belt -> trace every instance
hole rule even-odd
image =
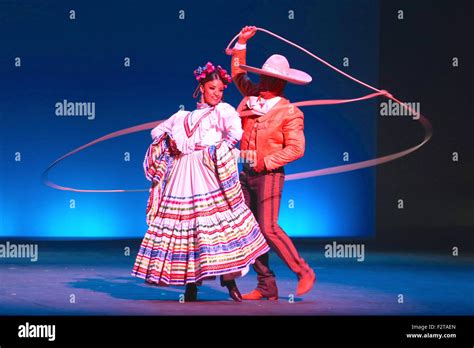
[[[257,172],[255,171],[253,166],[252,166],[248,163],[244,163],[243,166],[243,171],[248,174],[253,176],[270,174],[273,173],[280,173],[285,174],[284,168],[283,166],[270,170],[268,170],[266,169],[260,172]]]

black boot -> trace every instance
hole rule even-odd
[[[186,288],[185,292],[184,297],[185,302],[192,302],[197,301],[197,291],[198,293],[197,285],[194,283],[188,283],[187,285],[186,283]]]
[[[239,290],[235,281],[236,280],[226,280],[228,281],[221,280],[221,285],[227,287],[230,296],[234,301],[238,302],[242,302],[242,296]]]

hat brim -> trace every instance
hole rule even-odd
[[[264,75],[281,79],[294,84],[303,85],[310,83],[312,81],[312,77],[308,74],[300,70],[294,69],[289,69],[289,74],[285,75],[273,72],[271,72],[258,68],[246,65],[239,64],[239,67],[246,71],[260,75]]]

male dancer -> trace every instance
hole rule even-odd
[[[296,160],[304,155],[305,145],[303,112],[292,105],[283,95],[286,83],[306,84],[312,81],[311,76],[302,71],[290,68],[287,59],[280,55],[271,55],[260,69],[246,65],[246,42],[256,34],[256,27],[247,26],[242,29],[237,43],[232,52],[232,77],[244,98],[236,111],[252,110],[252,115],[241,118],[244,132],[241,142],[241,156],[245,159],[244,168],[240,175],[240,179],[246,203],[253,212],[269,245],[297,276],[299,280],[296,295],[302,295],[310,291],[316,279],[315,273],[305,261],[300,257],[291,240],[278,224],[279,210],[285,175],[283,166]],[[265,298],[272,300],[278,300],[278,290],[274,274],[269,267],[269,256],[267,252],[257,259],[254,268],[258,276],[258,287],[250,293],[241,296],[246,300],[257,300]],[[255,84],[248,79],[247,71],[261,75],[259,83]],[[254,160],[252,165],[248,164],[250,159]]]

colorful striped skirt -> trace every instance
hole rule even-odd
[[[131,275],[144,279],[149,283],[160,285],[181,285],[198,282],[204,279],[231,273],[245,273],[257,257],[267,252],[269,248],[252,213],[244,201],[238,177],[237,166],[232,152],[224,142],[218,146],[175,157],[166,180],[162,182],[162,192],[155,217],[150,221],[148,230],[142,242]]]

